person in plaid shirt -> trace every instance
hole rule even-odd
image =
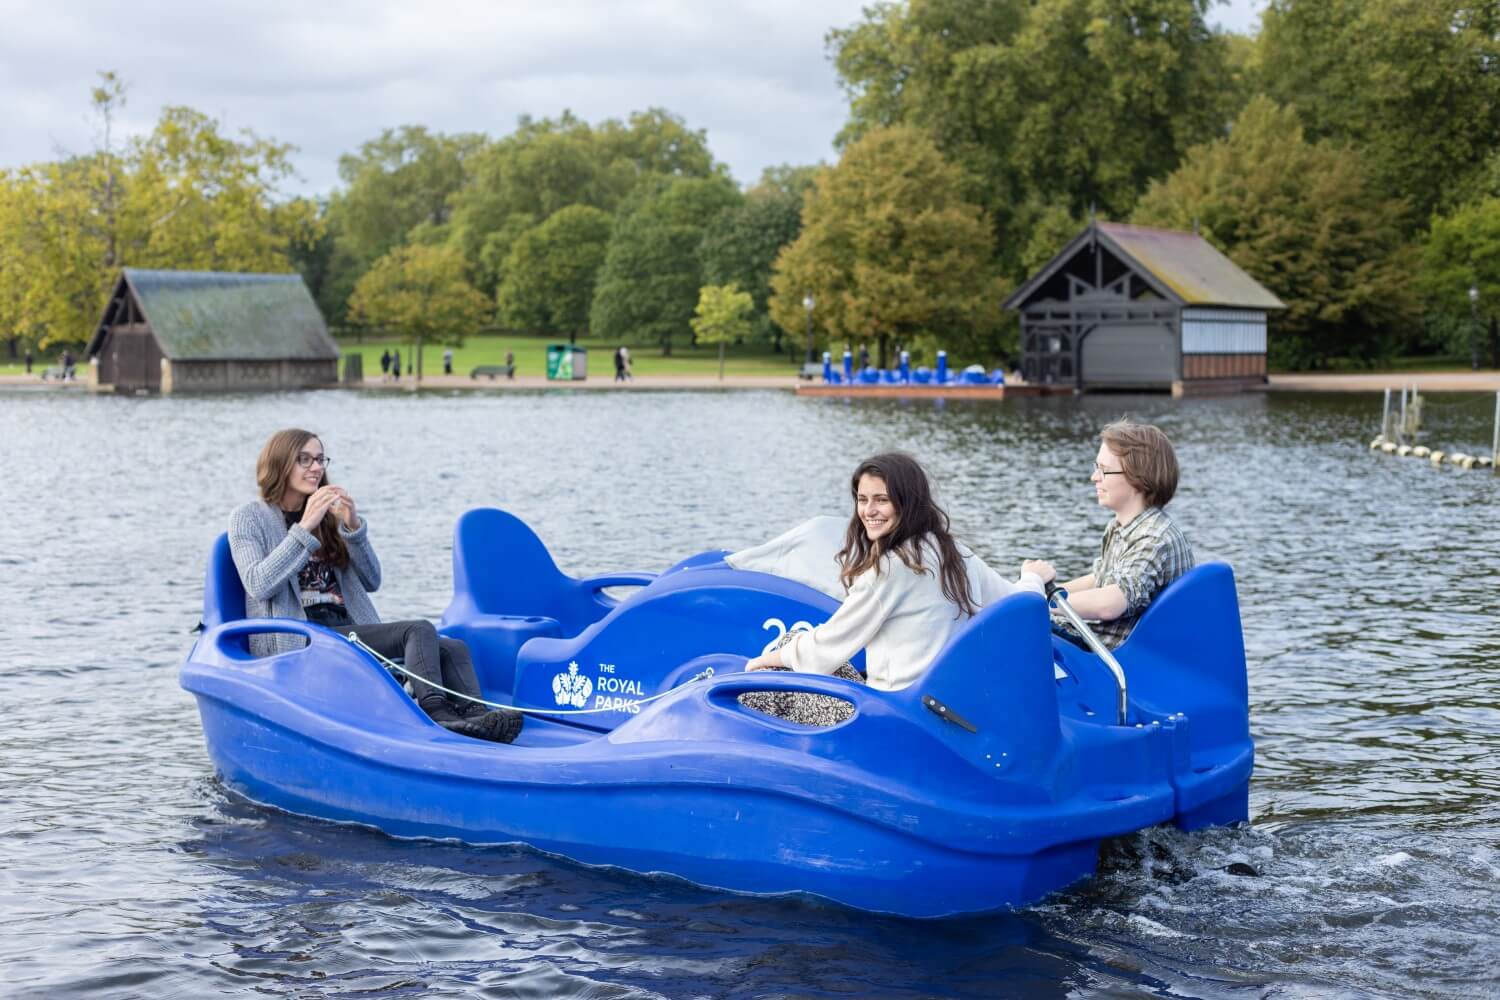
[[[1119,647],[1156,595],[1195,564],[1190,544],[1164,508],[1172,500],[1179,478],[1179,467],[1168,437],[1156,426],[1120,421],[1105,426],[1091,477],[1098,503],[1116,515],[1106,528],[1099,555],[1088,574],[1064,583],[1068,602],[1081,618],[1095,621],[1093,632],[1107,648]],[[1082,640],[1056,611],[1053,624],[1060,633],[1082,645]]]

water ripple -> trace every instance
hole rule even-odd
[[[8,625],[0,687],[0,956],[9,996],[243,996],[744,997],[783,996],[1473,996],[1500,992],[1500,705],[1495,701],[1500,615],[1499,479],[1369,453],[1379,399],[1280,395],[1204,401],[1110,396],[973,405],[801,400],[773,393],[422,395],[312,393],[254,397],[139,400],[44,394],[0,396],[0,426],[7,428],[7,517],[0,520],[0,600]],[[322,430],[339,479],[361,501],[387,573],[377,604],[387,617],[438,616],[448,599],[452,523],[465,508],[498,504],[527,518],[570,572],[659,568],[691,551],[753,543],[814,512],[841,512],[853,460],[878,448],[905,447],[926,460],[964,538],[997,567],[1047,555],[1068,575],[1088,566],[1104,522],[1085,483],[1098,425],[1124,413],[1158,421],[1175,437],[1186,474],[1173,508],[1200,556],[1235,566],[1245,626],[1257,755],[1250,828],[1186,834],[1159,828],[1107,845],[1100,876],[1025,912],[934,924],[875,918],[805,899],[740,897],[568,863],[527,850],[407,841],[258,808],[227,794],[211,776],[194,707],[175,680],[198,616],[203,561],[230,508],[253,494],[252,459],[267,433],[290,422]],[[1451,448],[1486,450],[1488,409],[1458,406],[1432,417],[1434,439]]]

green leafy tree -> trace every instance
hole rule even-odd
[[[1500,146],[1500,5],[1462,0],[1273,0],[1263,15],[1258,57],[1258,82],[1268,96],[1296,110],[1310,140],[1331,139],[1357,148],[1375,187],[1388,197],[1406,198],[1414,211],[1403,220],[1408,232],[1416,231],[1435,209],[1449,208],[1473,193],[1473,183]]]
[[[460,346],[467,334],[484,322],[490,309],[487,300],[466,281],[462,256],[452,247],[417,245],[394,248],[376,262],[358,281],[348,304],[352,318],[365,325],[394,331],[415,345],[417,381],[422,377],[422,347],[427,340]]]
[[[506,278],[506,266],[511,258],[511,251],[519,239],[536,228],[538,224],[536,217],[527,213],[512,213],[504,218],[497,229],[485,235],[480,251],[478,276],[473,278],[477,288],[483,292],[496,293]],[[471,266],[471,276],[475,272]]]
[[[765,167],[758,181],[747,193],[770,196],[785,195],[792,197],[800,204],[806,194],[814,185],[817,175],[826,168],[826,164],[820,163],[815,165],[796,165],[784,164]]]
[[[818,325],[829,340],[855,342],[871,336],[878,341],[880,364],[886,364],[888,341],[943,338],[950,349],[984,357],[997,356],[1003,348],[992,338],[1000,323],[1001,288],[993,272],[994,247],[989,223],[980,207],[964,199],[961,171],[945,159],[927,135],[905,126],[870,131],[847,148],[838,165],[821,173],[804,206],[802,234],[779,255],[772,281],[771,316],[789,335],[799,333],[805,321],[803,296],[814,295]]]
[[[554,334],[566,334],[571,342],[587,329],[596,275],[604,260],[612,225],[610,216],[602,210],[584,205],[571,205],[554,212],[544,223],[518,238],[510,250],[497,296],[500,322],[512,328]]]
[[[751,333],[752,297],[733,284],[723,285],[707,285],[702,288],[691,324],[698,344],[717,344],[719,348],[719,380],[724,378],[725,348],[727,343],[741,341]]]
[[[1500,313],[1500,198],[1488,197],[1460,207],[1447,215],[1434,218],[1428,238],[1423,248],[1419,286],[1429,308],[1430,325],[1447,351],[1477,357],[1482,353],[1490,354],[1492,366],[1500,367],[1495,331]],[[1469,289],[1478,293],[1471,302]]]
[[[1412,283],[1413,253],[1400,228],[1401,204],[1384,197],[1370,180],[1357,153],[1332,144],[1308,142],[1293,112],[1259,96],[1242,113],[1228,137],[1192,149],[1179,170],[1146,191],[1133,218],[1135,222],[1186,229],[1198,223],[1204,236],[1284,301],[1288,309],[1272,317],[1271,363],[1292,368],[1319,367],[1334,357],[1376,360],[1394,352],[1415,323],[1417,311]]]
[[[514,133],[490,145],[473,159],[472,181],[454,196],[451,238],[469,263],[471,275],[483,292],[491,295],[503,279],[502,266],[518,236],[568,205],[587,205],[613,214],[641,183],[664,177],[703,177],[724,175],[724,168],[712,160],[703,131],[689,129],[681,119],[659,109],[633,114],[626,123],[612,119],[593,126],[566,112],[557,119],[522,118]]]
[[[984,206],[994,221],[1005,271],[1017,279],[1031,218],[1017,211],[1024,206],[1060,205],[1079,218],[1094,210],[1113,217],[1125,217],[1148,182],[1171,172],[1189,146],[1222,133],[1242,98],[1228,44],[1205,25],[1206,0],[987,0],[914,0],[869,6],[861,23],[829,34],[828,45],[850,101],[850,119],[840,137],[844,143],[880,126],[903,124],[923,129],[964,172],[966,197]]]
[[[638,193],[614,227],[596,282],[589,327],[595,335],[612,341],[660,344],[663,356],[670,355],[674,338],[691,334],[690,320],[703,282],[698,252],[706,229],[726,209],[738,203],[742,196],[727,178],[679,178]]]
[[[1022,264],[1027,274],[1034,274],[1048,263],[1074,238],[1083,230],[1084,222],[1063,204],[1053,204],[1034,212],[1034,220],[1028,228],[1030,235],[1022,255]]]
[[[448,135],[429,132],[425,127],[409,125],[383,131],[380,136],[362,144],[358,152],[340,157],[339,172],[344,188],[341,196],[330,206],[338,221],[339,239],[352,256],[366,265],[408,240],[409,233],[420,224],[445,227],[450,221],[452,199],[468,180],[468,161],[484,148],[484,137],[472,134]]]
[[[770,279],[774,262],[781,249],[795,240],[801,228],[802,194],[764,185],[751,189],[741,204],[726,209],[705,232],[699,249],[704,281],[714,285],[734,284],[748,292],[753,301],[752,334],[772,341],[775,351],[781,352],[782,329],[770,321],[768,307],[771,292]]]

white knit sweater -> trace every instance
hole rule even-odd
[[[825,623],[808,632],[799,632],[780,651],[782,662],[797,671],[830,674],[862,649],[866,652],[867,683],[880,690],[896,690],[910,685],[926,670],[943,646],[969,619],[942,594],[938,552],[929,539],[924,541],[922,574],[912,572],[899,557],[887,554],[878,566],[856,578],[838,611]],[[822,574],[841,541],[823,517],[801,525],[770,543],[732,555],[728,560],[731,566],[805,577]],[[1013,584],[971,553],[964,558],[972,598],[981,608],[1020,590],[1043,593],[1041,579],[1028,572]],[[798,574],[796,568],[815,567]],[[801,581],[817,586],[813,578]]]

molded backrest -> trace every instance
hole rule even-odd
[[[1115,653],[1127,672],[1132,698],[1160,712],[1185,711],[1194,721],[1194,743],[1204,740],[1243,739],[1248,735],[1248,690],[1243,635],[1232,568],[1222,562],[1211,562],[1196,567],[1172,583],[1154,601]]]
[[[607,614],[617,602],[601,592],[601,587],[628,581],[616,579],[604,584],[605,577],[576,579],[559,570],[543,542],[528,525],[510,513],[494,508],[479,508],[464,513],[456,524],[453,550],[454,596],[444,617],[446,623],[465,621],[476,615],[509,615],[549,617],[558,620],[565,635],[575,634]],[[628,574],[637,586],[648,581],[649,574]]]
[[[205,577],[202,620],[205,627],[209,628],[246,617],[244,590],[232,556],[227,533],[217,538],[211,550]]]
[[[942,739],[967,757],[1005,763],[996,778],[1022,786],[1052,772],[1061,739],[1046,603],[1039,595],[1022,591],[984,608],[958,631],[916,683],[892,696],[907,702],[911,713],[925,718],[924,696],[932,696],[979,730],[974,734],[950,722],[936,727]]]
[[[510,513],[494,508],[478,508],[464,513],[456,523],[453,550],[454,595],[466,594],[480,614],[534,614],[562,618],[557,612],[564,588],[572,581],[559,570],[545,545],[529,526]]]

